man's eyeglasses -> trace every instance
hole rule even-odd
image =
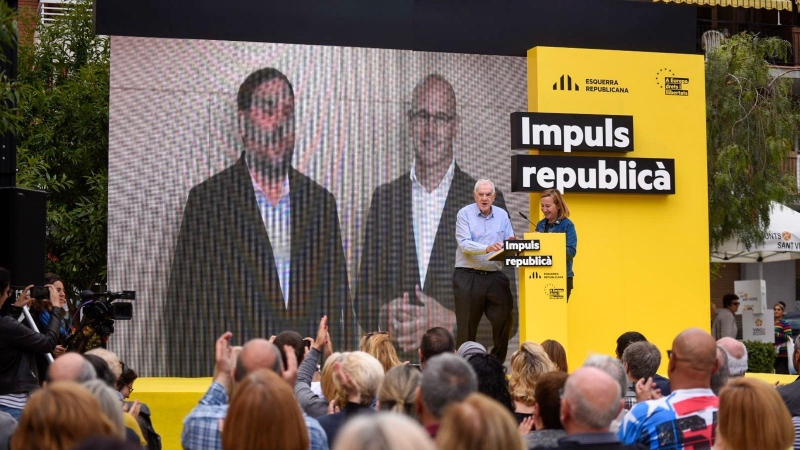
[[[679,357],[675,354],[673,352],[672,350],[666,350],[667,356],[668,354],[668,359],[671,359],[673,356],[674,355],[674,359],[677,361],[685,361],[685,359]]]
[[[741,303],[737,301],[735,302],[731,302],[731,305],[735,306],[739,306],[740,304]]]
[[[124,385],[129,389],[129,394],[134,392],[134,388],[129,384]]]
[[[429,125],[431,121],[440,129],[444,128],[452,123],[456,116],[443,113],[439,113],[432,115],[427,111],[423,109],[418,111],[409,113],[411,121],[414,125],[421,126],[425,126]]]

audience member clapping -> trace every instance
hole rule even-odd
[[[326,349],[330,349],[330,338],[327,327],[327,316],[323,316],[319,325],[317,335],[311,343],[309,350],[299,366],[297,380],[294,387],[295,396],[302,410],[311,417],[317,418],[328,414],[329,401],[336,400],[339,408],[345,406],[343,402],[335,396],[335,388],[333,384],[333,364],[339,359],[340,353],[330,354],[326,357],[325,367],[321,373],[321,395],[313,389],[313,380]]]
[[[509,385],[515,405],[515,413],[528,415],[532,413],[534,402],[534,392],[537,380],[541,375],[555,370],[555,366],[551,361],[542,346],[533,342],[522,342],[518,351],[514,352],[511,357],[511,371]]]
[[[454,403],[447,408],[441,422],[436,439],[437,446],[441,449],[480,450],[493,450],[497,449],[512,450],[523,450],[525,446],[522,436],[518,432],[516,421],[508,409],[494,400],[480,393],[473,393],[461,402]]]
[[[420,381],[422,374],[416,367],[402,364],[394,367],[386,373],[378,394],[378,409],[384,411],[389,411],[403,414],[415,419],[417,419],[416,406],[416,391]]]
[[[54,382],[32,394],[22,415],[17,431],[11,439],[11,449],[16,450],[71,450],[77,444],[90,437],[96,436],[119,437],[121,431],[103,414],[98,414],[100,407],[99,403],[85,387],[73,382]]]
[[[310,444],[308,432],[300,409],[295,400],[291,387],[274,372],[264,369],[248,374],[240,383],[232,400],[223,425],[222,446],[223,450],[251,450],[268,449],[307,450]]]
[[[297,377],[297,362],[293,349],[286,347],[285,352],[289,366],[284,370],[281,353],[276,346],[264,339],[254,339],[247,342],[235,360],[230,342],[232,335],[229,331],[218,338],[215,344],[215,370],[213,382],[199,403],[184,420],[181,443],[185,450],[214,450],[222,448],[222,430],[220,426],[221,420],[225,419],[228,412],[228,394],[233,380],[241,381],[250,374],[262,369],[267,369],[280,375],[280,379],[291,387],[295,384]],[[301,414],[306,426],[309,440],[312,450],[328,448],[328,441],[318,421]],[[240,385],[236,390],[235,395],[239,395]]]
[[[555,371],[544,374],[539,378],[534,396],[535,400],[532,417],[534,422],[535,430],[525,436],[527,448],[550,448],[557,447],[559,439],[567,435],[560,420],[561,393],[568,376],[565,372]]]
[[[624,350],[622,359],[627,378],[628,383],[625,391],[623,391],[625,404],[624,407],[629,410],[640,400],[650,400],[652,396],[648,394],[641,399],[637,399],[637,384],[640,384],[639,392],[642,392],[642,388],[647,388],[652,390],[653,378],[661,363],[661,352],[656,346],[646,341],[640,341],[630,345]]]
[[[321,417],[319,421],[327,436],[329,443],[335,443],[337,434],[339,430],[347,420],[358,414],[374,412],[372,406],[384,377],[383,367],[377,359],[364,352],[357,351],[344,354],[341,362],[334,363],[334,381],[337,389],[345,395],[347,403],[340,412]]]
[[[562,345],[558,341],[549,339],[542,342],[542,346],[548,356],[555,366],[557,371],[568,373],[568,365],[566,351]]]
[[[785,450],[792,447],[795,436],[791,415],[774,387],[760,380],[745,378],[737,378],[729,381],[720,393],[719,401],[718,424],[716,430],[716,442],[713,448],[717,450]]]
[[[399,414],[380,413],[371,415],[358,417],[350,421],[341,431],[333,450],[435,450],[434,443],[421,427],[411,419]]]

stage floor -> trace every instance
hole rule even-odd
[[[181,450],[182,448],[180,440],[183,420],[198,403],[211,384],[213,378],[138,378],[134,383],[134,391],[129,400],[137,400],[148,405],[151,411],[151,418],[154,428],[162,437],[162,450]]]

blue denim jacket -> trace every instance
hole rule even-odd
[[[565,218],[556,221],[549,227],[548,232],[553,233],[566,233],[567,273],[567,277],[573,277],[573,260],[577,251],[577,236],[574,224],[569,218]],[[545,227],[546,219],[543,219],[537,223],[535,230],[537,232],[545,232]]]

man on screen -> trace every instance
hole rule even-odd
[[[189,194],[175,250],[164,312],[167,348],[170,353],[168,375],[185,377],[202,376],[212,369],[214,359],[197,350],[212,347],[214,337],[228,331],[245,340],[276,334],[289,328],[307,336],[313,335],[321,316],[328,315],[331,335],[344,338],[345,309],[349,303],[348,283],[335,200],[329,191],[290,166],[295,144],[295,102],[293,88],[287,77],[275,68],[264,68],[251,73],[241,85],[237,96],[238,126],[245,150],[236,163],[193,188]]]
[[[355,301],[355,308],[359,323],[364,332],[387,330],[396,342],[401,359],[416,360],[418,343],[426,330],[440,325],[455,334],[455,319],[452,280],[457,244],[454,238],[456,215],[461,208],[474,201],[471,194],[476,180],[460,169],[454,158],[453,143],[458,133],[459,120],[454,89],[444,77],[438,74],[429,74],[414,87],[411,107],[408,116],[415,159],[410,171],[391,182],[378,187],[373,194],[367,221]],[[495,205],[505,209],[504,197],[498,191]]]

